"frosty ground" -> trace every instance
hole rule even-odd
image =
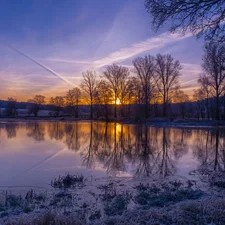
[[[68,174],[52,179],[50,186],[47,190],[19,188],[4,190],[1,191],[0,205],[0,224],[20,224],[22,225],[35,224],[39,225],[44,224],[104,224],[225,224],[225,176],[223,172],[203,171],[194,171],[193,176],[193,180],[188,180],[183,177],[157,178],[152,177],[150,178],[102,178],[84,177],[78,174],[74,175]]]

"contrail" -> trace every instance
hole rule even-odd
[[[28,59],[41,67],[55,76],[59,78],[65,82],[66,83],[75,87],[75,85],[64,77],[51,69],[45,65],[35,60],[26,54],[20,51],[19,50],[8,45],[9,48],[14,51],[27,58]]]
[[[25,173],[29,172],[34,169],[41,165],[42,165],[47,162],[53,159],[68,149],[66,148],[63,149],[45,158],[41,161],[35,164],[29,168],[25,170],[24,171],[19,173],[20,174],[16,174],[16,176],[18,176]],[[13,177],[14,179],[14,176]]]

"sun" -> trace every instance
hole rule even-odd
[[[116,105],[120,105],[121,104],[119,98],[117,98],[116,101]]]

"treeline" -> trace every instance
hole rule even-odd
[[[157,108],[161,104],[163,109],[161,115],[162,116],[168,116],[169,104],[173,102],[186,100],[189,98],[179,88],[179,76],[180,78],[182,68],[178,60],[174,60],[171,55],[163,55],[159,54],[155,57],[151,56],[139,57],[134,60],[132,69],[122,66],[114,64],[106,67],[102,74],[98,75],[93,71],[87,71],[82,74],[83,78],[79,87],[76,87],[68,91],[65,96],[61,96],[51,97],[48,104],[51,104],[56,116],[58,116],[63,107],[66,112],[75,117],[79,117],[79,106],[85,104],[89,105],[90,110],[90,119],[97,117],[103,117],[107,120],[110,118],[127,117],[127,114],[138,117],[148,118],[154,116],[159,116]],[[47,103],[44,96],[40,95],[37,95],[33,98],[28,100],[29,106],[28,108],[29,112],[37,116],[40,109],[43,108],[43,104]],[[14,115],[16,112],[16,99],[9,98],[6,112],[8,116]]]
[[[76,118],[81,117],[79,107],[86,104],[90,119],[97,118],[103,118],[106,120],[114,118],[125,118],[146,119],[152,117],[171,117],[220,119],[225,118],[225,49],[223,44],[209,44],[205,45],[202,68],[204,73],[199,75],[199,80],[200,88],[194,91],[191,99],[180,89],[179,80],[181,75],[182,67],[179,61],[174,59],[170,54],[166,55],[159,54],[154,57],[150,55],[143,57],[139,57],[133,60],[133,67],[129,68],[115,64],[106,66],[101,74],[97,75],[95,71],[87,71],[82,74],[83,77],[79,86],[70,90],[63,96],[50,97],[50,101],[46,102],[45,96],[37,95],[33,98],[28,100],[28,112],[36,116],[45,103],[51,104],[51,110],[54,111],[54,116],[59,116],[61,111]],[[16,99],[9,98],[6,112],[8,116],[16,115]],[[224,109],[222,114],[221,108],[222,104]]]

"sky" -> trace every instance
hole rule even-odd
[[[79,86],[82,78],[82,72],[89,70],[94,70],[101,76],[104,67],[113,63],[129,67],[132,72],[132,62],[136,57],[143,56],[150,54],[154,56],[159,53],[164,54],[171,54],[173,57],[181,62],[183,68],[181,72],[180,86],[187,94],[192,95],[194,88],[197,88],[197,80],[198,76],[201,72],[201,68],[203,51],[203,41],[197,39],[189,33],[182,35],[169,33],[166,26],[156,32],[152,31],[151,19],[144,6],[144,0],[50,0],[0,0],[0,99],[15,98],[19,101],[25,101],[37,94],[53,97],[59,95],[64,96],[66,92],[74,87]]]

